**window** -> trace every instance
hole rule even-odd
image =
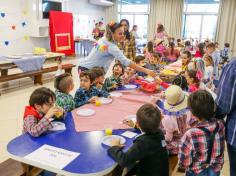
[[[130,25],[130,30],[132,29],[133,25],[137,25],[138,27],[138,28],[137,32],[140,38],[146,40],[147,38],[147,27],[148,23],[149,7],[149,0],[119,0],[118,6],[119,20],[123,19],[127,19],[129,21]]]
[[[219,0],[185,0],[184,8],[183,25],[183,38],[196,38],[200,40],[204,40],[208,38],[209,39],[214,40],[215,36],[217,22],[219,7]]]

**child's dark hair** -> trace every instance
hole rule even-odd
[[[54,83],[54,85],[55,89],[59,90],[61,92],[66,93],[68,89],[68,88],[73,82],[71,75],[72,74],[67,73],[63,73],[65,74],[62,74],[56,77]]]
[[[213,98],[211,94],[205,90],[198,90],[198,91],[191,93],[188,99],[188,106],[193,115],[200,119],[201,120],[203,119],[208,120],[214,117],[215,110],[216,106]]]
[[[133,25],[133,29],[132,27],[133,31],[137,26],[138,25]]]
[[[162,24],[158,24],[157,31],[157,33],[165,31],[165,29],[163,25]]]
[[[93,67],[91,70],[92,74],[93,73],[95,77],[95,79],[101,76],[104,76],[105,74],[104,68],[102,67]]]
[[[172,82],[173,85],[177,85],[177,86],[181,87],[182,90],[187,91],[188,90],[188,86],[186,78],[182,75],[177,75]]]
[[[154,51],[153,49],[154,45],[153,47],[153,42],[151,41],[150,40],[147,44],[147,48],[148,52],[153,53]]]
[[[200,85],[200,80],[197,76],[197,71],[195,70],[189,70],[187,69],[186,71],[188,76],[190,77],[188,78],[192,78],[194,83],[195,83],[198,88]]]
[[[209,43],[206,47],[207,48],[211,48],[215,49],[215,43],[211,42],[213,43]]]
[[[183,51],[183,54],[186,54],[189,59],[191,60],[192,58],[192,53],[191,55],[190,51]]]
[[[204,53],[205,44],[203,43],[199,43],[198,47],[199,49],[200,54],[203,56],[205,52]]]
[[[46,103],[49,103],[50,99],[55,100],[56,98],[55,93],[51,90],[49,88],[41,87],[43,88],[39,88],[35,90],[34,90],[30,97],[29,101],[29,105],[32,106],[36,105],[34,104],[41,105],[42,105]]]
[[[137,64],[141,62],[139,61],[145,60],[145,57],[140,55],[139,55],[135,57],[135,63],[137,63]]]
[[[161,60],[159,59],[161,58],[159,53],[152,53],[152,57],[157,58],[157,60]]]
[[[122,19],[120,22],[121,25],[123,21],[124,22],[127,24],[128,28],[128,30],[126,31],[124,31],[124,32],[126,39],[130,40],[131,38],[131,37],[129,30],[129,26],[130,28],[129,23],[130,22],[126,19]]]
[[[152,133],[156,133],[158,131],[161,119],[161,114],[160,110],[152,105],[153,104],[146,104],[142,105],[139,109],[136,114],[137,118],[137,121],[142,131],[148,134]]]
[[[224,46],[228,48],[230,47],[230,44],[229,43],[225,43]]]
[[[95,79],[95,77],[94,73],[91,72],[91,70],[87,70],[80,73],[80,78],[85,77],[89,79],[91,83],[93,83]]]
[[[173,55],[174,51],[175,44],[173,43],[175,42],[171,42],[170,41],[169,46],[171,49],[171,55]]]
[[[188,40],[186,41],[185,42],[185,46],[191,46],[191,42]]]
[[[181,39],[177,39],[177,43],[181,42]]]
[[[112,34],[116,32],[115,31],[119,28],[122,27],[120,23],[112,22],[110,22],[110,23],[106,25],[106,39],[111,42],[115,42],[114,41],[112,37]]]
[[[114,68],[118,66],[122,68],[122,76],[124,74],[124,70],[125,70],[123,65],[121,63],[118,63],[114,64],[112,71],[113,69],[114,71]]]

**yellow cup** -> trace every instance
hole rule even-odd
[[[100,106],[101,105],[101,101],[97,100],[96,99],[95,104],[96,106]]]
[[[110,128],[106,128],[105,130],[105,134],[108,135],[112,135],[112,129]]]
[[[63,112],[61,111],[59,111],[55,113],[55,117],[60,118],[63,114]]]

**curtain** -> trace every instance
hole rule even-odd
[[[183,15],[183,10],[184,0],[150,0],[150,11],[148,25],[148,40],[154,39],[153,38],[156,31],[157,25],[158,23],[163,24],[168,35],[177,38],[181,38],[182,21]]]
[[[106,7],[105,12],[105,22],[106,24],[110,22],[111,21],[116,21],[114,22],[118,21],[118,0],[113,0],[114,5],[109,7]]]
[[[221,48],[223,48],[225,42],[230,43],[230,48],[232,51],[231,55],[232,57],[236,56],[236,10],[235,12],[236,6],[236,0],[221,0],[220,3],[220,7],[218,19],[216,34],[216,41],[220,43]]]

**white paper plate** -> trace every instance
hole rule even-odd
[[[11,59],[19,59],[23,57],[20,55],[7,55],[6,58]]]
[[[76,115],[83,116],[91,116],[95,114],[95,111],[92,109],[79,109],[76,113],[78,114]]]
[[[134,89],[138,87],[135,85],[128,84],[123,86],[128,89]]]
[[[154,78],[152,77],[148,77],[144,79],[149,82],[153,82],[154,80]]]
[[[123,144],[121,145],[125,144],[126,140],[124,137],[116,135],[109,135],[111,136],[107,136],[103,137],[102,142],[104,145],[111,146],[111,142],[112,140],[120,138],[120,144]]]
[[[61,122],[55,121],[51,122],[51,123],[53,127],[54,128],[48,129],[51,131],[55,131],[66,130],[65,124]]]
[[[101,104],[108,104],[112,102],[112,99],[111,98],[107,98],[101,97],[97,100],[101,102]]]
[[[110,92],[110,96],[115,97],[121,97],[123,94],[120,92]]]

